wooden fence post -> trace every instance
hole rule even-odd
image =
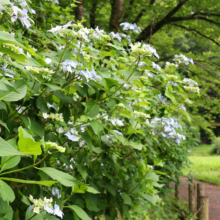
[[[192,213],[196,213],[195,198],[195,189],[194,178],[192,177],[193,178],[189,178],[189,181],[192,183],[188,185],[188,189],[189,201],[189,209]]]
[[[200,210],[198,212],[198,220],[209,220],[209,198],[206,196],[200,196],[199,198],[199,202]]]
[[[204,184],[197,184],[197,214],[198,220],[205,220],[204,214],[205,216],[205,189]]]

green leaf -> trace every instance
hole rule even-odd
[[[98,121],[94,120],[90,122],[90,124],[95,133],[99,135],[100,137],[102,130],[103,132],[104,128],[103,125]]]
[[[0,198],[0,208],[1,206],[0,211],[0,219],[3,220],[12,220],[13,216],[13,211],[11,207],[8,203],[8,202],[2,200],[4,199]]]
[[[10,144],[5,141],[0,137],[0,156],[8,156],[19,155],[23,155],[23,153],[18,151],[10,145]]]
[[[59,86],[55,84],[44,83],[44,85],[46,85],[53,91],[61,90],[62,88]]]
[[[15,87],[13,88],[17,90],[17,92],[11,91],[1,91],[0,96],[0,100],[9,101],[17,101],[25,97],[25,96],[27,92],[26,82],[25,82],[21,80],[17,80],[17,82],[16,80],[13,86]]]
[[[95,148],[88,134],[85,132],[86,133],[82,133],[80,134],[83,139],[84,139],[86,143],[90,148],[91,150],[97,153],[101,153],[103,151],[99,148]]]
[[[26,180],[11,178],[4,177],[0,177],[0,179],[8,181],[23,183],[34,184],[42,185],[50,187],[54,184],[58,182],[59,181],[36,181]]]
[[[38,109],[42,112],[48,112],[48,109],[47,104],[42,96],[39,96],[36,101],[36,105]]]
[[[87,170],[84,165],[77,164],[77,169],[79,173],[80,173],[84,180],[86,179],[87,175],[88,175]]]
[[[123,199],[125,204],[132,206],[133,204],[131,199],[127,194],[123,192],[121,195]]]
[[[25,63],[25,62],[27,58],[24,54],[20,54],[16,53],[11,50],[7,48],[0,47],[0,52],[5,53],[3,54],[7,54],[14,59],[19,62],[24,63]]]
[[[124,104],[124,105],[128,111],[133,111],[130,105],[123,99],[116,97],[111,97],[117,100],[121,103]]]
[[[79,185],[75,185],[72,190],[72,192],[77,193],[83,193],[83,194],[87,191],[88,187],[89,186],[84,185],[78,186]]]
[[[1,171],[3,171],[14,167],[20,162],[21,158],[21,156],[5,156],[1,158]]]
[[[87,111],[87,115],[92,118],[98,115],[99,111],[99,108],[97,104],[94,100],[88,100],[90,101],[86,102]]]
[[[28,206],[31,206],[31,204],[29,200],[26,196],[23,195],[21,201]]]
[[[53,179],[54,179],[60,182],[62,185],[70,187],[76,185],[82,185],[83,183],[77,180],[72,176],[71,175],[58,170],[50,167],[44,167],[42,168],[38,168],[38,169],[43,171],[44,172]]]
[[[171,99],[174,104],[176,104],[176,100],[172,93],[172,88],[170,84],[166,89],[165,94],[167,97]]]
[[[74,102],[72,97],[66,95],[62,92],[61,91],[58,91],[54,92],[54,95],[56,96],[61,100],[62,100],[63,103],[69,104],[73,104]]]
[[[0,197],[5,201],[9,202],[13,202],[15,198],[15,195],[13,191],[9,185],[4,182],[5,181],[0,180]]]
[[[140,140],[138,141],[131,141],[127,142],[127,145],[131,146],[133,148],[138,150],[142,150],[144,146],[141,142]]]
[[[83,209],[82,210],[79,206],[73,205],[67,207],[71,209],[78,215],[79,219],[80,218],[83,220],[92,220]]]
[[[159,176],[153,172],[148,172],[145,177],[145,179],[147,179],[152,180],[157,182],[159,180]]]
[[[42,141],[39,142],[35,142],[31,135],[26,132],[22,127],[19,127],[19,136],[18,147],[19,151],[20,151],[27,155],[41,155],[42,151],[41,150],[41,145]]]
[[[8,125],[0,120],[0,124],[5,127],[8,131],[9,133],[10,131],[7,126]]]
[[[95,194],[99,194],[101,192],[99,192],[95,189],[92,187],[88,186],[87,191],[88,192]]]

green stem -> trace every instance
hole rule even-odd
[[[28,169],[32,167],[36,166],[45,160],[49,154],[46,154],[41,160],[34,164],[23,168],[11,171],[2,173],[1,175],[0,173],[0,176],[12,173],[16,172],[20,172],[20,171]]]
[[[69,197],[65,200],[64,199],[63,207],[66,207],[64,206],[67,201],[74,195],[74,192],[72,192]]]

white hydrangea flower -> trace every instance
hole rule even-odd
[[[126,31],[131,30],[138,34],[139,33],[141,32],[141,28],[136,25],[135,23],[133,24],[126,22],[124,22],[119,25],[122,26],[123,26],[123,30]]]

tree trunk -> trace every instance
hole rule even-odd
[[[124,0],[110,0],[112,8],[110,22],[109,30],[112,31],[117,32],[120,26],[120,21],[122,17],[124,5]]]
[[[77,7],[75,9],[75,19],[81,21],[84,16],[84,11],[83,0],[78,0],[79,3],[77,3]]]

